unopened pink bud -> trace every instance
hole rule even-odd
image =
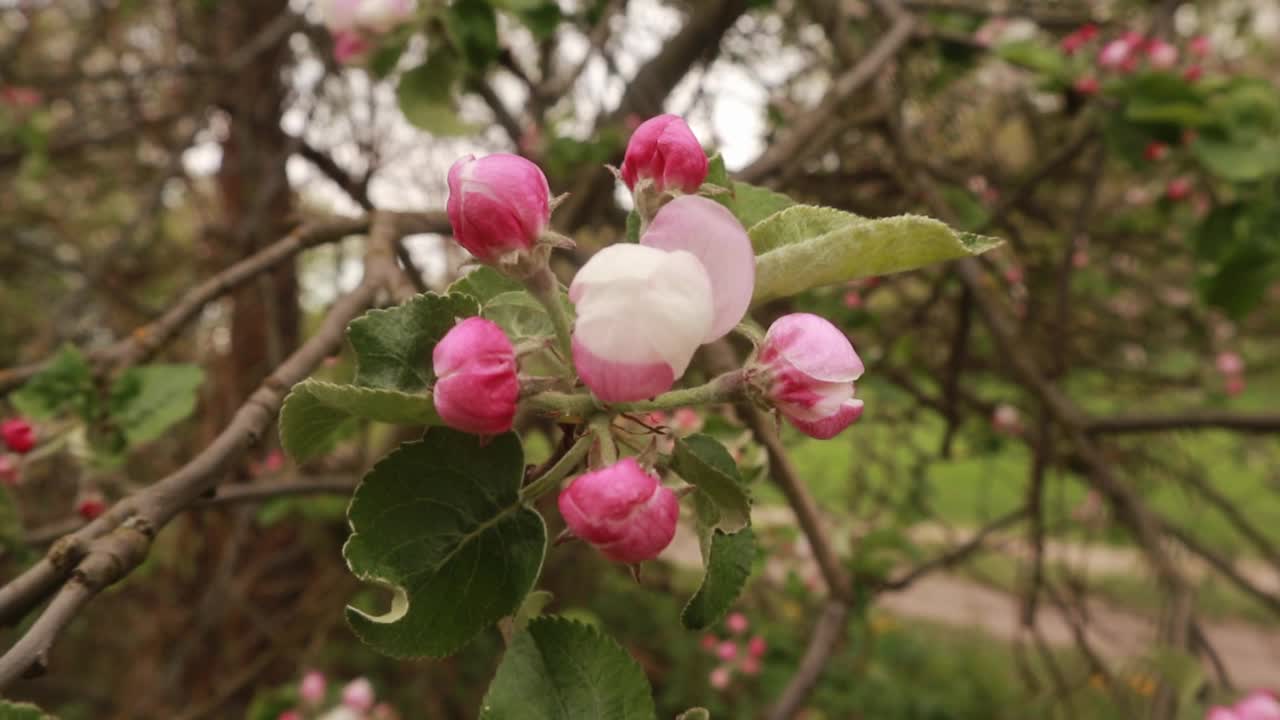
[[[1206,57],[1211,51],[1211,42],[1207,36],[1199,35],[1192,38],[1188,41],[1188,49],[1191,54],[1197,57],[1202,58]]]
[[[691,253],[701,262],[711,282],[714,311],[712,326],[704,340],[710,342],[727,334],[740,322],[749,307],[754,288],[755,270],[755,255],[749,236],[737,218],[721,204],[704,197],[690,195],[674,199],[660,209],[639,241],[641,245],[669,251],[683,250]]]
[[[1100,87],[1099,81],[1093,76],[1087,75],[1079,78],[1074,82],[1073,86],[1074,90],[1082,95],[1090,96],[1095,94],[1099,91]]]
[[[296,710],[290,710],[282,711],[277,717],[276,720],[303,720],[302,715]]]
[[[735,612],[728,615],[726,619],[726,626],[731,633],[736,634],[740,634],[746,631],[749,626],[749,621],[743,613]]]
[[[761,663],[759,658],[750,656],[742,658],[739,666],[744,675],[751,676],[757,675],[761,669]]]
[[[767,399],[800,431],[815,438],[824,439],[833,437],[858,419],[863,413],[863,402],[855,398],[854,381],[864,373],[864,365],[845,335],[828,321],[816,315],[805,313],[796,313],[781,317],[773,323],[760,347],[758,357],[748,373]]]
[[[735,642],[728,640],[724,640],[717,646],[716,653],[717,657],[726,662],[731,661],[737,657],[738,653],[738,646]]]
[[[598,399],[607,402],[626,402],[644,399],[668,390],[686,370],[697,348],[710,336],[715,312],[711,280],[702,262],[690,252],[679,250],[670,252],[644,245],[616,244],[597,252],[577,273],[568,292],[577,312],[572,343],[574,364],[580,378]]]
[[[701,429],[704,423],[701,415],[696,411],[690,408],[679,408],[673,413],[672,424],[676,430],[682,433],[687,434],[696,432]]]
[[[1184,177],[1180,177],[1170,180],[1166,188],[1166,195],[1170,200],[1179,201],[1186,199],[1191,193],[1192,188],[1191,179]]]
[[[1176,47],[1165,41],[1158,39],[1154,39],[1147,45],[1147,54],[1151,67],[1158,69],[1168,69],[1174,67],[1178,61],[1178,51]]]
[[[1016,407],[1003,403],[996,406],[992,415],[992,427],[998,433],[1009,435],[1019,435],[1022,431],[1022,424],[1020,413]]]
[[[456,324],[434,348],[432,361],[437,380],[433,389],[433,399],[437,411],[446,425],[466,432],[483,435],[496,435],[511,429],[520,392],[514,348],[500,327],[485,318],[471,317]]]
[[[550,222],[550,191],[546,177],[537,165],[520,156],[508,154],[494,154],[478,159],[469,154],[455,162],[448,172],[449,196],[446,209],[456,241],[478,259],[484,262],[493,262],[509,253],[530,248],[535,244]]]
[[[1215,361],[1216,370],[1224,375],[1239,374],[1243,372],[1245,367],[1243,359],[1238,353],[1231,351],[1224,351],[1217,354]]]
[[[708,174],[708,160],[699,142],[682,118],[675,115],[666,114],[651,118],[638,126],[629,140],[620,173],[625,184],[634,191],[639,180],[650,179],[656,191],[679,190],[685,193],[696,193]]]
[[[327,689],[327,682],[324,674],[318,671],[308,671],[303,676],[299,685],[299,696],[304,704],[311,706],[319,705],[324,700]]]
[[[1204,73],[1203,67],[1199,65],[1191,65],[1184,70],[1182,76],[1187,82],[1195,82],[1201,79]]]
[[[0,436],[11,451],[20,454],[25,454],[33,449],[36,445],[35,428],[26,420],[22,418],[11,418],[0,423]]]
[[[1280,720],[1280,702],[1273,693],[1263,690],[1255,690],[1235,704],[1234,709],[1238,720]]]
[[[331,33],[358,30],[378,34],[386,33],[410,19],[413,15],[415,4],[414,0],[320,0],[319,5],[324,23]]]
[[[340,31],[333,34],[334,57],[337,62],[344,65],[360,64],[367,56],[372,47],[371,43],[360,33],[356,31]]]
[[[92,490],[82,494],[77,501],[76,507],[76,511],[85,521],[92,521],[101,515],[106,510],[106,502],[104,496],[96,490]]]
[[[1129,61],[1134,48],[1129,42],[1122,38],[1107,42],[1100,51],[1098,57],[1098,64],[1104,68],[1113,69],[1121,69]]]
[[[678,500],[674,492],[660,483],[655,475],[641,468],[635,458],[628,457],[608,467],[579,476],[559,495],[558,506],[572,534],[596,547],[600,552],[613,561],[633,564],[652,559],[668,546],[674,537],[678,515]]]
[[[367,678],[360,677],[351,681],[342,690],[342,704],[348,708],[358,713],[368,712],[374,706],[375,698],[375,693],[372,685]]]
[[[21,483],[21,466],[18,458],[13,455],[7,454],[0,454],[0,484],[10,487],[14,487]]]
[[[714,634],[706,633],[700,639],[700,647],[707,652],[714,652],[719,642],[718,638]]]
[[[1230,396],[1236,396],[1244,392],[1246,385],[1243,375],[1236,374],[1227,376],[1224,381],[1224,392]]]
[[[726,666],[719,666],[710,672],[708,682],[715,690],[724,690],[729,686],[732,676],[732,672],[730,668]]]
[[[843,297],[843,303],[846,308],[851,309],[859,309],[865,304],[862,295],[856,290],[848,290]]]
[[[1148,161],[1155,162],[1161,160],[1168,154],[1169,148],[1167,144],[1161,142],[1153,141],[1147,145],[1144,151],[1144,156]]]
[[[753,636],[747,645],[748,653],[751,657],[760,658],[767,652],[767,644],[763,637],[759,636]]]

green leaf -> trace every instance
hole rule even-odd
[[[1280,140],[1259,138],[1237,143],[1230,140],[1213,138],[1207,135],[1199,136],[1192,146],[1193,155],[1211,172],[1223,179],[1233,182],[1252,182],[1280,173]]]
[[[1134,76],[1127,84],[1128,99],[1123,115],[1130,121],[1151,125],[1170,124],[1182,127],[1197,127],[1212,119],[1206,100],[1200,89],[1176,75],[1165,72],[1150,72]]]
[[[487,266],[483,266],[469,272],[454,282],[448,289],[448,294],[459,293],[469,295],[482,305],[491,299],[503,293],[522,290],[523,286],[515,280]]]
[[[188,364],[156,364],[131,368],[120,375],[112,385],[111,419],[114,425],[123,432],[130,445],[136,445],[154,440],[162,435],[173,425],[185,419],[194,411],[197,401],[197,391],[204,380],[204,372],[199,366]]]
[[[714,502],[719,514],[718,527],[727,532],[736,532],[749,525],[751,507],[750,500],[740,480],[735,462],[732,457],[719,441],[707,435],[696,434],[676,441],[672,467],[683,479],[703,492]]]
[[[860,278],[904,271],[939,262],[981,254],[1001,244],[999,239],[954,231],[943,223],[927,217],[908,215],[871,220],[838,210],[804,205],[797,205],[777,213],[751,228],[749,234],[758,255],[754,304],[796,294],[820,286],[841,283]]]
[[[1264,299],[1267,287],[1280,275],[1280,260],[1272,249],[1251,244],[1239,249],[1212,274],[1202,279],[1199,284],[1201,295],[1205,302],[1220,308],[1233,318],[1239,319],[1252,310]]]
[[[327,452],[344,433],[351,419],[358,418],[393,424],[410,425],[434,425],[440,422],[429,394],[411,394],[387,389],[335,384],[309,378],[294,386],[282,406],[279,423],[282,447],[299,463]]]
[[[755,535],[749,526],[729,535],[719,530],[714,531],[704,579],[698,590],[685,607],[681,615],[682,624],[689,629],[698,630],[707,628],[719,621],[727,612],[739,595],[751,573],[756,551]]]
[[[711,187],[709,197],[732,211],[735,209],[734,197],[733,193],[734,185],[729,176],[721,154],[716,153],[708,157],[708,172],[703,183],[704,187]]]
[[[995,51],[998,56],[1013,64],[1053,78],[1061,78],[1069,74],[1067,59],[1058,49],[1034,40],[1021,40],[1000,45]]]
[[[627,242],[638,243],[640,238],[640,233],[641,219],[637,211],[633,209],[626,215],[625,234],[625,238]]]
[[[54,715],[49,715],[33,704],[25,703],[17,703],[5,700],[0,700],[0,720],[57,720]]]
[[[431,353],[435,345],[454,325],[457,319],[477,315],[479,310],[475,300],[469,296],[457,294],[441,295],[428,293],[419,295],[394,308],[372,310],[348,324],[347,335],[356,356],[355,384],[412,393],[425,389],[433,379],[431,368]]]
[[[497,20],[493,7],[485,0],[455,0],[444,15],[445,28],[455,48],[459,49],[470,67],[475,70],[483,70],[498,57],[500,50],[497,29]]]
[[[379,651],[395,657],[442,657],[456,651],[483,629],[517,610],[532,588],[541,569],[546,547],[546,528],[540,515],[524,505],[518,494],[524,473],[524,458],[519,439],[513,432],[500,435],[483,444],[480,438],[448,428],[432,428],[422,441],[404,444],[375,465],[355,491],[347,516],[353,532],[342,551],[353,573],[363,580],[383,584],[396,591],[390,611],[380,617],[349,606],[346,617],[358,636]]]
[[[711,715],[707,709],[699,707],[695,707],[685,711],[678,716],[677,716],[676,720],[711,720]]]
[[[84,416],[93,399],[94,390],[92,369],[84,355],[73,346],[66,344],[42,370],[19,389],[10,395],[10,400],[19,413],[34,419],[47,419],[56,417],[68,411]]]
[[[554,597],[551,592],[543,590],[534,590],[527,595],[518,610],[514,615],[512,624],[515,631],[519,632],[526,629],[530,621],[540,616],[549,604],[553,601]]]
[[[741,182],[732,183],[734,200],[732,210],[745,228],[750,228],[776,213],[796,204],[790,197],[766,188],[756,186]]]
[[[482,315],[500,326],[514,343],[527,338],[550,336],[554,334],[554,328],[545,307],[527,292],[520,290],[501,294],[484,303]]]
[[[445,136],[464,135],[476,129],[458,117],[454,95],[454,87],[464,71],[456,57],[448,52],[435,52],[422,64],[403,73],[397,89],[397,100],[402,113],[411,124],[434,135]]]
[[[590,626],[563,618],[551,616],[531,620],[526,632],[517,635],[506,652],[482,704],[480,720],[562,720],[566,718],[590,718],[594,720],[655,720],[656,712],[647,679],[642,669],[620,645]]]

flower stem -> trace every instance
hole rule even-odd
[[[536,500],[550,491],[556,489],[561,481],[570,474],[586,456],[594,441],[593,435],[588,433],[579,438],[561,458],[541,476],[521,489],[520,496],[522,501],[528,503]]]
[[[739,369],[717,377],[705,384],[691,388],[670,391],[648,400],[603,405],[589,393],[570,394],[558,392],[543,392],[526,399],[528,406],[534,409],[557,414],[562,417],[575,417],[588,418],[599,412],[617,413],[662,410],[732,401],[740,396],[745,386],[743,370]]]
[[[529,292],[544,306],[553,325],[559,349],[566,363],[572,365],[571,333],[568,315],[559,297],[559,282],[548,266],[543,265],[526,280]]]

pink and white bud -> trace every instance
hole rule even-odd
[[[1224,351],[1217,354],[1215,361],[1215,366],[1219,373],[1226,375],[1240,374],[1244,371],[1245,367],[1243,359],[1238,353],[1231,351]]]
[[[10,487],[15,487],[21,483],[21,465],[16,456],[7,454],[0,454],[0,484]]]
[[[85,521],[91,521],[101,516],[106,509],[106,501],[103,495],[98,490],[90,490],[80,495],[76,502],[76,511]]]
[[[704,197],[689,195],[672,200],[660,209],[639,241],[641,245],[669,251],[683,250],[693,254],[702,264],[711,282],[714,311],[712,326],[703,342],[710,342],[724,336],[739,323],[749,307],[754,288],[755,270],[755,256],[750,239],[742,225],[732,213],[721,204]]]
[[[511,430],[520,389],[514,347],[500,327],[485,318],[470,317],[456,324],[435,347],[432,356],[433,369],[437,378],[433,391],[434,406],[446,425],[466,432],[483,435],[495,435]]]
[[[748,373],[753,383],[774,406],[800,431],[812,437],[826,439],[833,437],[858,419],[863,413],[863,402],[855,398],[854,381],[864,373],[864,366],[848,339],[840,330],[821,317],[806,313],[796,313],[781,317],[772,324]]]
[[[348,31],[361,31],[379,34],[388,32],[411,18],[414,12],[415,4],[414,0],[321,0],[319,6],[324,25],[333,33]]]
[[[726,626],[729,631],[734,634],[740,634],[746,631],[749,627],[749,621],[743,613],[735,612],[728,615],[726,619]]]
[[[22,418],[11,418],[0,423],[0,434],[6,446],[12,451],[19,454],[25,454],[31,451],[36,445],[36,437],[34,427],[26,420]]]
[[[375,694],[373,686],[367,678],[359,677],[348,683],[342,690],[342,705],[358,713],[365,713],[373,708],[375,701]]]
[[[676,494],[660,483],[656,475],[643,469],[634,458],[628,457],[608,467],[578,476],[559,496],[558,507],[569,528],[575,536],[591,544],[610,560],[631,564],[653,559],[670,544],[674,536],[679,509]]]
[[[1022,422],[1019,410],[1011,404],[1001,403],[994,408],[992,415],[992,428],[996,433],[1008,435],[1020,435],[1023,429]]]
[[[368,56],[373,44],[360,33],[355,31],[338,31],[333,34],[334,57],[337,62],[344,65],[353,65],[362,63]]]
[[[494,154],[478,159],[471,155],[464,156],[454,163],[448,174],[449,197],[446,210],[457,242],[481,262],[493,262],[510,253],[531,248],[546,229],[550,220],[550,191],[546,177],[537,165],[520,156],[508,154]]]
[[[318,671],[308,671],[303,676],[299,685],[299,696],[302,702],[309,706],[316,706],[324,701],[327,690],[327,682],[324,674]]]
[[[1238,720],[1280,720],[1280,703],[1275,694],[1264,690],[1255,690],[1234,705],[1234,709]]]
[[[1188,51],[1193,55],[1199,58],[1205,58],[1211,51],[1211,42],[1207,36],[1199,35],[1192,38],[1188,41]]]
[[[726,690],[730,684],[732,677],[732,669],[726,666],[719,666],[711,671],[708,680],[709,684],[716,690]]]
[[[1124,70],[1131,69],[1131,64],[1134,59],[1134,54],[1140,43],[1140,38],[1136,41],[1127,34],[1120,38],[1110,41],[1103,46],[1098,55],[1098,64],[1104,68]]]
[[[1179,52],[1175,46],[1163,40],[1153,39],[1147,46],[1146,50],[1149,63],[1154,69],[1170,69],[1178,63]]]
[[[730,640],[726,640],[719,643],[716,650],[717,657],[723,661],[728,662],[734,660],[738,654],[738,645],[734,642]]]
[[[654,190],[661,192],[676,190],[686,193],[696,193],[708,174],[708,160],[696,137],[682,118],[676,115],[664,114],[649,119],[638,126],[628,142],[620,174],[628,188],[634,191],[639,182],[646,179],[652,181]]]
[[[767,644],[763,637],[754,635],[748,643],[747,649],[749,656],[756,658],[761,658],[767,652]]]
[[[699,258],[686,251],[669,252],[643,245],[619,244],[602,249],[579,270],[570,287],[569,296],[577,312],[573,338],[573,359],[580,378],[597,397],[606,402],[625,402],[643,399],[666,391],[683,375],[696,349],[710,336],[714,317],[712,282]]]

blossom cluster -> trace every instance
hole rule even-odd
[[[360,62],[368,56],[376,39],[409,20],[415,11],[415,0],[320,0],[319,7],[325,25],[333,39],[335,59],[344,64]]]
[[[1206,720],[1280,720],[1280,700],[1275,693],[1265,690],[1255,690],[1231,706],[1219,706],[1211,708],[1206,715]]]
[[[709,170],[706,153],[682,118],[664,114],[640,124],[631,136],[618,176],[631,192],[640,226],[638,242],[613,244],[598,251],[577,271],[566,293],[574,312],[571,329],[566,316],[560,359],[603,409],[623,407],[665,394],[685,375],[698,348],[722,338],[739,326],[751,305],[755,282],[755,255],[749,235],[734,213],[714,197],[725,189],[704,187]],[[515,154],[461,157],[449,170],[447,213],[457,242],[479,261],[525,283],[553,314],[562,302],[547,265],[550,249],[569,242],[549,229],[554,206],[547,178],[536,164]],[[780,317],[768,329],[752,357],[729,385],[781,414],[800,431],[817,438],[831,438],[860,417],[864,404],[853,396],[864,366],[845,334],[820,316],[800,313]],[[570,531],[615,562],[636,563],[653,558],[672,541],[678,513],[678,497],[635,457],[593,463],[592,470],[575,478],[560,496],[559,507]],[[442,422],[454,428],[486,437],[512,428],[522,395],[519,352],[498,324],[482,317],[460,320],[433,349],[433,402]]]
[[[747,633],[750,623],[746,615],[740,612],[733,612],[726,617],[724,625],[730,636],[722,639],[711,632],[702,636],[700,643],[703,650],[713,655],[720,662],[710,673],[708,679],[710,685],[717,690],[725,690],[729,688],[735,675],[754,676],[760,673],[764,657],[767,651],[767,643],[761,635],[751,636],[748,640]]]
[[[298,703],[296,707],[284,711],[277,716],[277,720],[399,720],[399,715],[390,704],[377,702],[374,687],[367,678],[357,677],[332,693],[326,676],[320,671],[313,670],[305,673],[297,686]]]
[[[1184,50],[1159,37],[1146,37],[1136,31],[1126,31],[1108,40],[1103,39],[1097,26],[1087,24],[1066,35],[1059,44],[1063,52],[1069,55],[1081,54],[1096,46],[1093,70],[1078,77],[1073,85],[1076,91],[1086,95],[1096,94],[1100,88],[1099,75],[1109,73],[1125,74],[1134,72],[1144,65],[1149,69],[1161,71],[1180,70],[1182,77],[1190,83],[1199,80],[1204,74],[1203,60],[1210,54],[1211,46],[1207,37],[1197,36],[1188,41]]]

